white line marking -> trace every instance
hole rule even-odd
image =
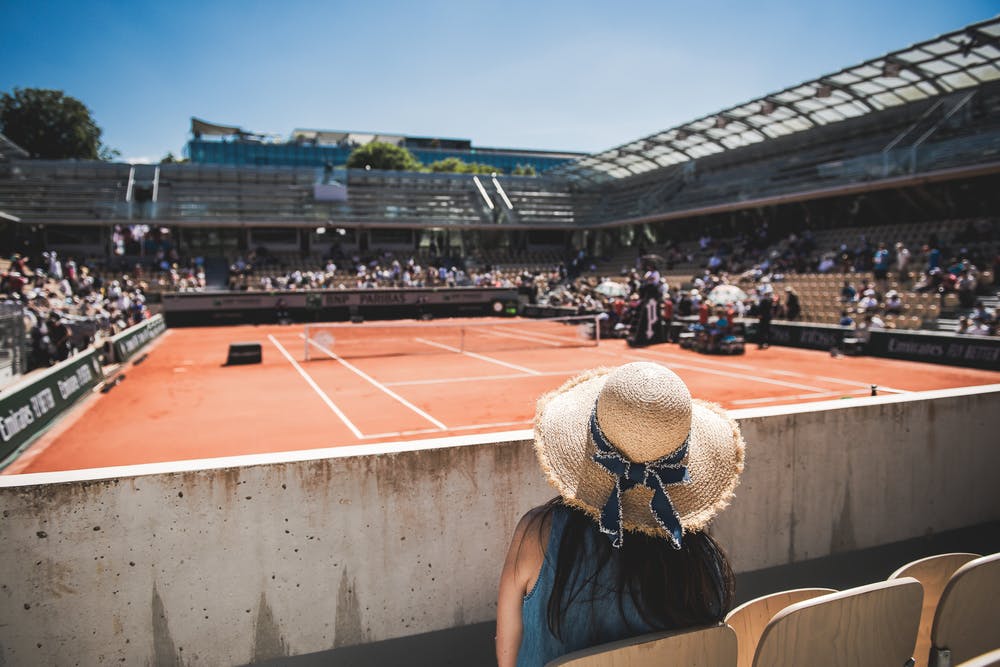
[[[820,375],[815,375],[791,370],[762,368],[756,366],[727,361],[721,361],[707,358],[700,360],[700,363],[720,365],[729,368],[735,368],[784,376],[822,380],[826,382],[856,387],[870,387],[870,383]],[[658,350],[656,352],[666,357],[682,360],[681,353]],[[904,390],[885,388],[885,391],[900,393],[909,393],[909,390]]]
[[[496,364],[532,375],[540,375],[540,372],[535,370],[496,359],[475,353],[461,350],[452,346],[420,338],[415,338],[417,342],[458,353],[490,363]]]
[[[845,395],[845,392],[819,392],[819,393],[802,394],[789,396],[778,396],[736,400],[731,402],[734,405],[750,405],[788,400],[789,401],[796,401],[827,398]],[[857,389],[846,392],[847,394],[860,395],[866,395],[868,392],[862,389]]]
[[[344,423],[352,432],[356,437],[360,439],[364,437],[360,431],[332,401],[329,397],[301,367],[298,363],[276,339],[274,336],[269,334],[268,337],[281,353],[291,364],[320,397],[323,401]]]
[[[532,420],[521,420],[523,421],[499,422],[500,423],[470,425],[450,428],[449,431],[463,431],[484,428],[492,428],[505,427],[529,424],[533,423]],[[431,433],[439,433],[434,429],[421,429],[419,430],[414,430],[365,435],[363,439],[370,439],[382,437],[392,437],[407,436]]]
[[[397,394],[390,389],[345,360],[324,346],[311,339],[308,342],[318,348],[327,355],[353,372],[373,386],[396,400],[433,424],[440,430],[448,430],[448,427],[443,423]],[[301,338],[305,338],[305,334],[299,334]]]
[[[707,368],[702,366],[682,363],[671,363],[671,368],[683,368],[700,372],[745,380],[794,388],[817,392],[822,392],[828,389],[809,385],[795,383],[743,373],[736,373]],[[664,355],[654,350],[643,349],[643,352],[660,356],[670,356],[671,359],[676,358],[672,355]]]
[[[575,376],[586,371],[588,369],[572,369],[574,370],[550,371],[539,371],[533,375],[527,375],[522,373],[512,374],[477,376],[469,376],[446,378],[439,378],[403,381],[391,382],[387,382],[385,386],[399,386],[445,384],[464,382],[493,381],[520,379],[528,377],[549,376],[562,376],[568,378]]]

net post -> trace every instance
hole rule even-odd
[[[595,347],[600,345],[600,315],[595,315],[593,320],[594,330],[594,335]]]

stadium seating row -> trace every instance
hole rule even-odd
[[[839,592],[824,587],[784,591],[754,599],[729,612],[723,625],[678,632],[656,633],[580,651],[552,661],[546,667],[611,667],[617,665],[644,667],[667,664],[761,667],[869,667],[916,665],[935,667],[983,667],[1000,665],[1000,633],[995,632],[1000,590],[1000,553],[984,557],[964,552],[929,557],[906,564],[883,581]]]

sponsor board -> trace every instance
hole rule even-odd
[[[103,379],[103,374],[97,352],[92,350],[60,363],[27,382],[11,388],[0,395],[0,468],[13,460],[13,455],[39,435],[52,421]]]
[[[938,333],[909,333],[874,331],[865,349],[866,354],[917,361],[963,366],[992,370],[1000,370],[1000,339],[985,337]]]
[[[873,330],[863,351],[865,355],[951,365],[964,366],[990,370],[1000,370],[1000,339],[935,332]],[[852,332],[852,328],[830,325],[789,323],[784,322],[771,324],[769,343],[774,345],[827,350],[841,347],[844,335]],[[749,325],[748,341],[757,341],[757,324]]]
[[[458,287],[458,288],[327,290],[254,293],[215,293],[163,294],[164,311],[168,313],[217,310],[273,310],[281,299],[287,308],[300,308],[315,307],[319,303],[326,307],[421,305],[461,303],[476,304],[489,304],[496,300],[505,301],[516,300],[516,289],[499,288]]]
[[[162,315],[156,315],[151,318],[140,323],[115,336],[111,340],[116,362],[120,363],[126,361],[149,342],[164,332],[167,325]]]

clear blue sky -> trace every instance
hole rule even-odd
[[[201,1],[0,0],[0,91],[32,86],[61,89],[85,102],[104,131],[104,141],[127,158],[160,159],[168,150],[178,155],[188,138],[190,116],[283,136],[299,127],[468,138],[476,145],[593,151],[605,149],[993,16],[1000,8],[997,0],[837,0],[766,0],[747,2],[454,0],[318,2],[291,0],[225,2]]]

